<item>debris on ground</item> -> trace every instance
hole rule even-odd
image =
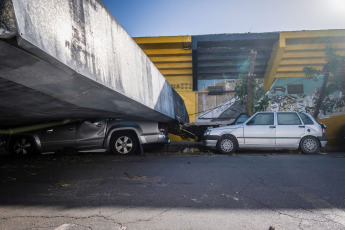
[[[112,162],[122,162],[124,160],[120,159],[116,159],[112,160]]]
[[[146,177],[148,176],[135,175],[131,175],[126,172],[124,174],[128,177],[132,179],[139,179],[140,180],[148,178]]]
[[[222,194],[220,195],[227,198],[231,198],[231,196],[227,194]]]
[[[7,180],[1,182],[4,182],[15,181],[18,179],[14,177],[8,177]]]
[[[61,188],[68,187],[71,185],[67,183],[64,183],[62,180],[62,182],[55,184],[54,187],[58,189]]]

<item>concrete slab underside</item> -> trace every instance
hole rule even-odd
[[[0,40],[1,57],[0,62],[0,127],[10,127],[14,125],[27,124],[59,119],[72,118],[109,117],[142,120],[156,120],[168,122],[173,120],[173,119],[137,102],[98,83],[90,80],[72,71],[67,72],[20,49]]]

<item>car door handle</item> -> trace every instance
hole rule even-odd
[[[53,132],[53,129],[50,129],[45,132],[49,133]]]
[[[274,129],[272,128],[276,128],[276,126],[269,126],[269,128]]]
[[[72,131],[72,130],[76,129],[73,127],[69,127],[68,129]]]
[[[97,127],[102,127],[102,124],[97,124]]]
[[[305,126],[299,126],[299,128],[305,128]]]

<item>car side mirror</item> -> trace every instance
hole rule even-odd
[[[246,125],[252,125],[254,123],[253,120],[251,120],[247,122]]]

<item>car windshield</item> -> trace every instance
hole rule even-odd
[[[246,114],[243,113],[241,114],[235,119],[234,124],[234,125],[243,124],[247,119],[248,121],[249,116]]]
[[[258,113],[246,124],[249,125],[273,125],[274,123],[274,117],[273,113]]]

